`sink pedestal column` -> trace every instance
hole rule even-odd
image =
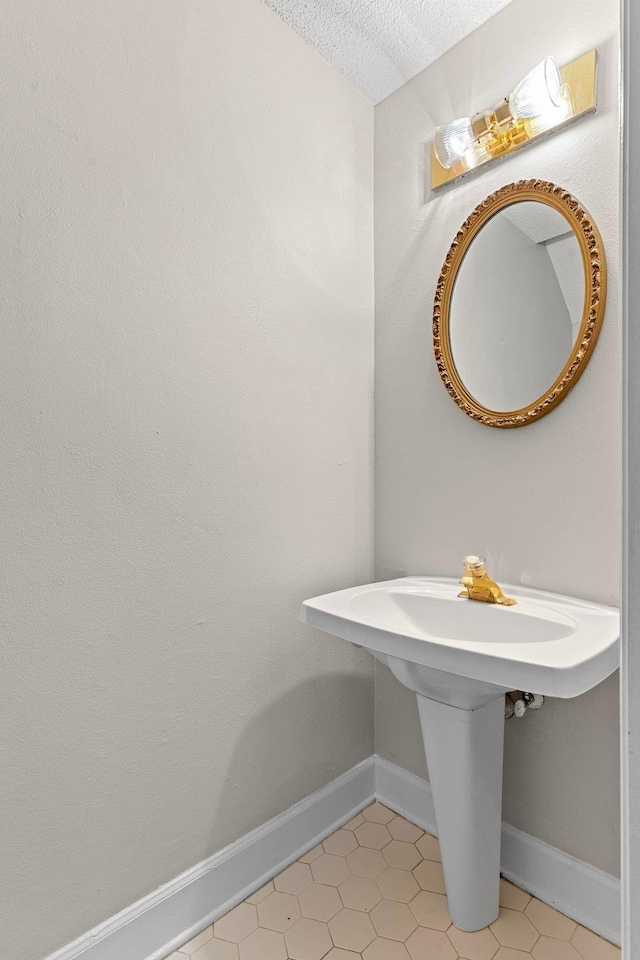
[[[472,710],[466,710],[430,699],[418,694],[417,698],[434,805],[450,914],[454,924],[463,931],[474,931],[485,927],[497,919],[499,907],[501,815],[504,727],[504,696]]]

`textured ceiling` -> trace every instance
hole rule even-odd
[[[265,0],[268,6],[303,39],[344,76],[371,102],[377,103],[404,84],[464,37],[508,4],[511,0]]]

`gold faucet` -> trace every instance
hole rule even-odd
[[[488,576],[486,572],[486,564],[484,558],[472,555],[464,558],[463,563],[465,574],[459,582],[466,588],[457,596],[485,602],[494,603],[507,606],[515,605],[517,601],[504,595],[500,587],[492,580]]]

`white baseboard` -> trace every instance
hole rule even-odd
[[[618,946],[621,942],[621,880],[589,864],[571,856],[503,822],[501,850],[501,868],[505,878]]]
[[[197,933],[250,895],[371,802],[375,795],[375,757],[370,757],[313,794],[173,880],[48,957],[49,960],[162,960]]]
[[[433,834],[437,834],[430,784],[388,761],[373,755],[307,798],[194,867],[53,954],[45,960],[162,960],[194,935],[242,901],[376,798]],[[502,868],[504,877],[615,943],[620,943],[620,881],[510,826],[503,823],[502,842]]]
[[[505,878],[618,946],[621,941],[621,885],[618,879],[545,843],[503,822],[501,846],[501,872]],[[437,835],[432,794],[428,783],[385,759],[376,756],[376,796],[380,801],[429,832]]]

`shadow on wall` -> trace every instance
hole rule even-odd
[[[237,823],[244,823],[243,832],[258,826],[320,788],[374,752],[373,735],[373,686],[371,678],[355,676],[351,673],[332,673],[316,677],[288,689],[254,717],[238,736],[215,813],[211,831],[211,848],[219,849],[238,838]],[[362,705],[362,728],[371,732],[361,740],[358,754],[338,762],[332,748],[343,736],[343,723],[350,710],[358,703]],[[260,790],[262,816],[259,822],[245,816],[244,807],[256,807],[251,799]]]
[[[543,709],[520,720],[510,719],[505,726],[505,785],[503,795],[503,819],[524,831],[540,837],[555,846],[615,876],[620,876],[619,763],[619,676],[617,672],[578,698],[566,700],[547,697]],[[585,717],[590,719],[589,731],[585,731]]]

